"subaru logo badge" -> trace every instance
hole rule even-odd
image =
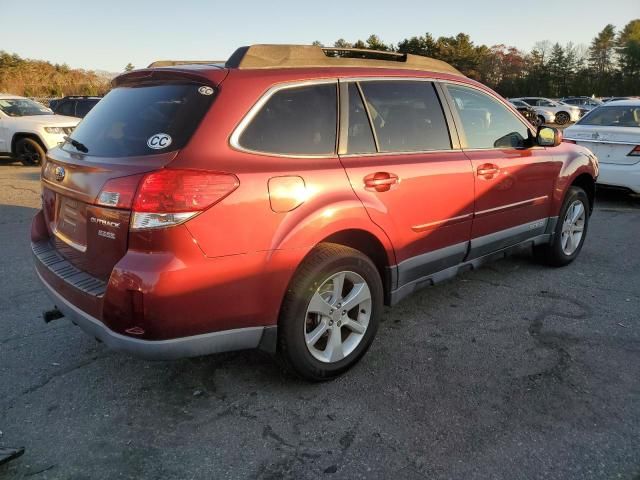
[[[65,169],[61,166],[59,166],[55,168],[55,173],[54,171],[55,177],[55,179],[58,181],[62,181],[65,177],[65,173],[66,175]]]

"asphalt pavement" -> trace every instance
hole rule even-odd
[[[345,375],[330,383],[310,384],[285,375],[269,355],[258,351],[240,352],[172,362],[146,362],[105,348],[64,319],[45,325],[40,313],[52,305],[37,283],[30,256],[29,223],[39,204],[38,169],[6,164],[0,164],[0,367],[0,447],[26,447],[24,455],[0,467],[0,479],[359,479],[640,479],[640,199],[623,194],[600,192],[582,255],[571,265],[557,270],[535,264],[527,251],[418,293],[386,312],[376,340],[363,361]]]

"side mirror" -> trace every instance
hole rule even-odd
[[[538,146],[549,147],[555,147],[559,145],[562,141],[562,133],[557,129],[549,127],[543,126],[539,126],[537,132],[536,139]]]

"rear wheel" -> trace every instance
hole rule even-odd
[[[383,307],[383,287],[377,268],[369,258],[357,250],[337,244],[325,243],[316,247],[298,269],[284,299],[279,322],[279,354],[287,367],[300,376],[315,381],[327,380],[341,374],[355,364],[365,353],[374,339]]]
[[[589,219],[589,200],[584,190],[576,186],[571,186],[567,194],[555,229],[552,243],[534,247],[534,254],[538,260],[552,266],[563,266],[572,262],[578,255],[583,245],[586,236]]]
[[[556,124],[560,125],[564,125],[568,123],[570,121],[570,117],[568,113],[566,112],[560,112],[556,114],[555,119]]]
[[[35,140],[31,138],[21,138],[16,142],[15,153],[17,158],[26,166],[34,166],[41,165],[46,156],[45,149]]]

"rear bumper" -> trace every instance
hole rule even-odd
[[[108,347],[147,359],[166,360],[199,356],[229,351],[255,348],[259,347],[273,351],[276,327],[251,327],[220,331],[192,336],[165,340],[144,340],[125,336],[111,330],[97,319],[76,307],[54,290],[36,269],[36,272],[46,291],[60,311],[69,319],[86,333],[105,343]]]
[[[599,163],[599,175],[597,180],[597,184],[619,187],[627,188],[631,190],[635,193],[640,193],[640,162],[632,165],[627,165],[604,163]]]

